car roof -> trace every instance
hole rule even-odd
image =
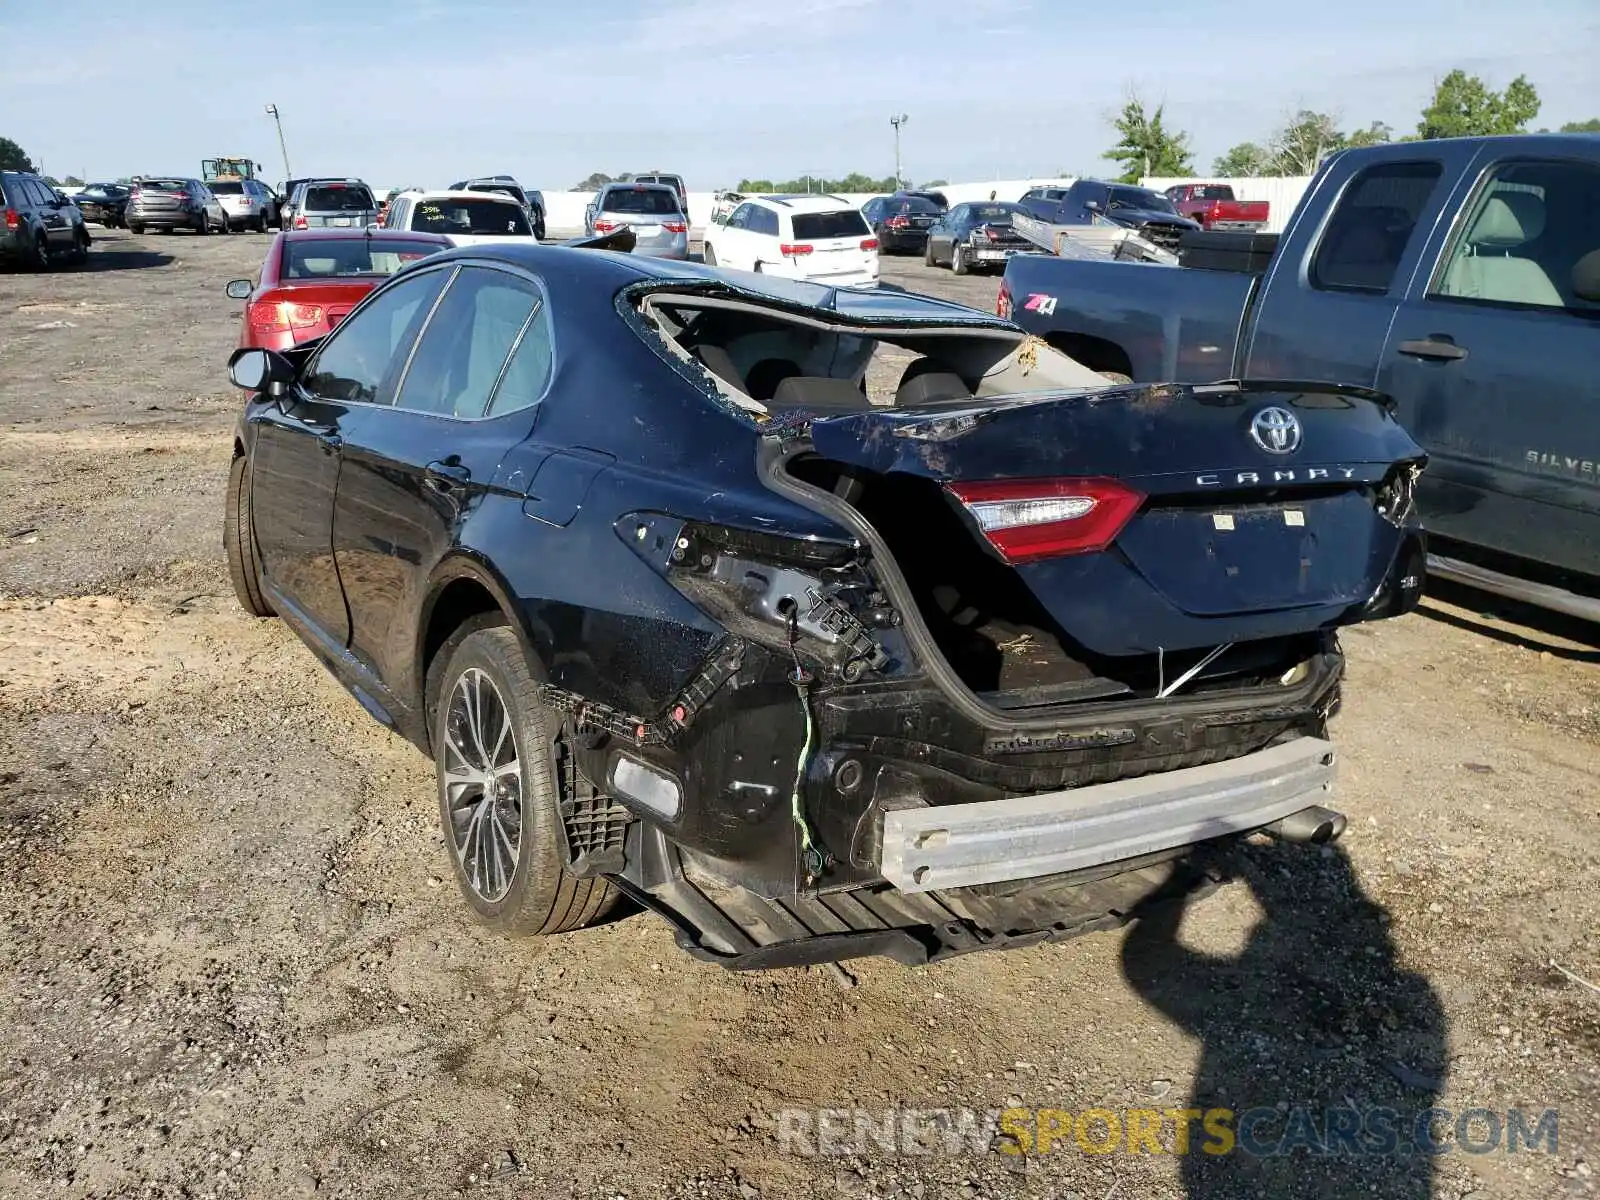
[[[505,193],[460,189],[425,190],[421,189],[408,189],[399,195],[419,199],[437,200],[442,199],[466,199],[481,200],[516,205],[516,200]]]
[[[287,241],[348,240],[355,237],[369,236],[374,238],[412,240],[420,242],[453,245],[451,239],[444,235],[415,231],[392,229],[378,229],[369,232],[363,228],[319,228],[300,230],[283,230],[281,236]]]
[[[642,190],[673,190],[670,184],[659,182],[633,180],[635,181],[612,181],[601,186],[600,191],[625,190],[635,189]]]
[[[751,272],[731,271],[695,263],[587,248],[530,242],[504,243],[461,248],[430,256],[424,262],[433,265],[450,260],[499,262],[554,277],[556,269],[586,289],[591,287],[614,292],[626,287],[658,285],[665,289],[711,285],[717,290],[741,293],[782,306],[822,309],[863,323],[932,322],[1015,329],[1015,325],[988,312],[937,298],[898,291],[857,290]],[[421,264],[415,264],[397,273],[397,279]]]
[[[756,203],[778,212],[799,213],[831,212],[845,210],[856,211],[858,207],[843,198],[829,194],[811,193],[803,194],[765,194],[745,197],[748,202]]]

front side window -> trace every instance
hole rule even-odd
[[[756,211],[756,206],[746,202],[738,208],[729,218],[727,223],[728,227],[744,229],[748,227],[752,213]]]
[[[1379,164],[1359,172],[1346,187],[1330,217],[1312,261],[1310,273],[1312,285],[1323,290],[1346,290],[1381,294],[1388,291],[1419,220],[1441,176],[1441,165],[1433,160]]]
[[[398,282],[337,327],[311,363],[303,380],[305,390],[322,399],[383,405],[392,401],[390,382],[403,364],[403,359],[450,273],[445,270],[432,270]]]
[[[1595,233],[1594,214],[1600,210],[1600,168],[1590,163],[1558,160],[1501,163],[1491,170],[1446,256],[1430,296],[1438,299],[1600,313],[1600,302],[1578,296],[1573,275],[1579,261],[1600,246],[1600,236]]]
[[[542,298],[535,286],[519,277],[497,270],[470,267],[462,269],[440,302],[416,350],[395,404],[400,408],[470,419],[483,416],[508,358]]]

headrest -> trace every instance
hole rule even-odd
[[[970,399],[973,393],[958,376],[950,372],[926,371],[902,382],[896,393],[895,402],[896,407],[908,407],[959,399]]]
[[[1600,304],[1600,248],[1586,254],[1574,265],[1571,275],[1571,288],[1573,293],[1581,299]]]
[[[1472,230],[1471,241],[1474,246],[1503,249],[1519,246],[1538,237],[1542,233],[1545,223],[1545,207],[1543,201],[1532,193],[1503,191],[1492,194]]]
[[[733,387],[742,390],[743,382],[736,366],[728,352],[722,347],[712,344],[702,344],[694,348],[693,354],[707,369]]]
[[[777,385],[771,404],[776,409],[797,409],[864,410],[870,407],[868,399],[856,384],[848,380],[826,377],[790,376]]]

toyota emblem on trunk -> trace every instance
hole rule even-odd
[[[1251,422],[1250,435],[1257,445],[1269,453],[1286,454],[1295,451],[1300,445],[1302,433],[1301,424],[1296,416],[1286,409],[1274,406],[1265,408],[1256,413]]]

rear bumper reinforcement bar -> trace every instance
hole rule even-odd
[[[885,814],[880,868],[884,877],[905,893],[1022,879],[1071,871],[1259,828],[1307,807],[1327,802],[1335,774],[1333,745],[1323,739],[1305,737],[1228,761],[1069,790],[979,803],[893,810]]]

